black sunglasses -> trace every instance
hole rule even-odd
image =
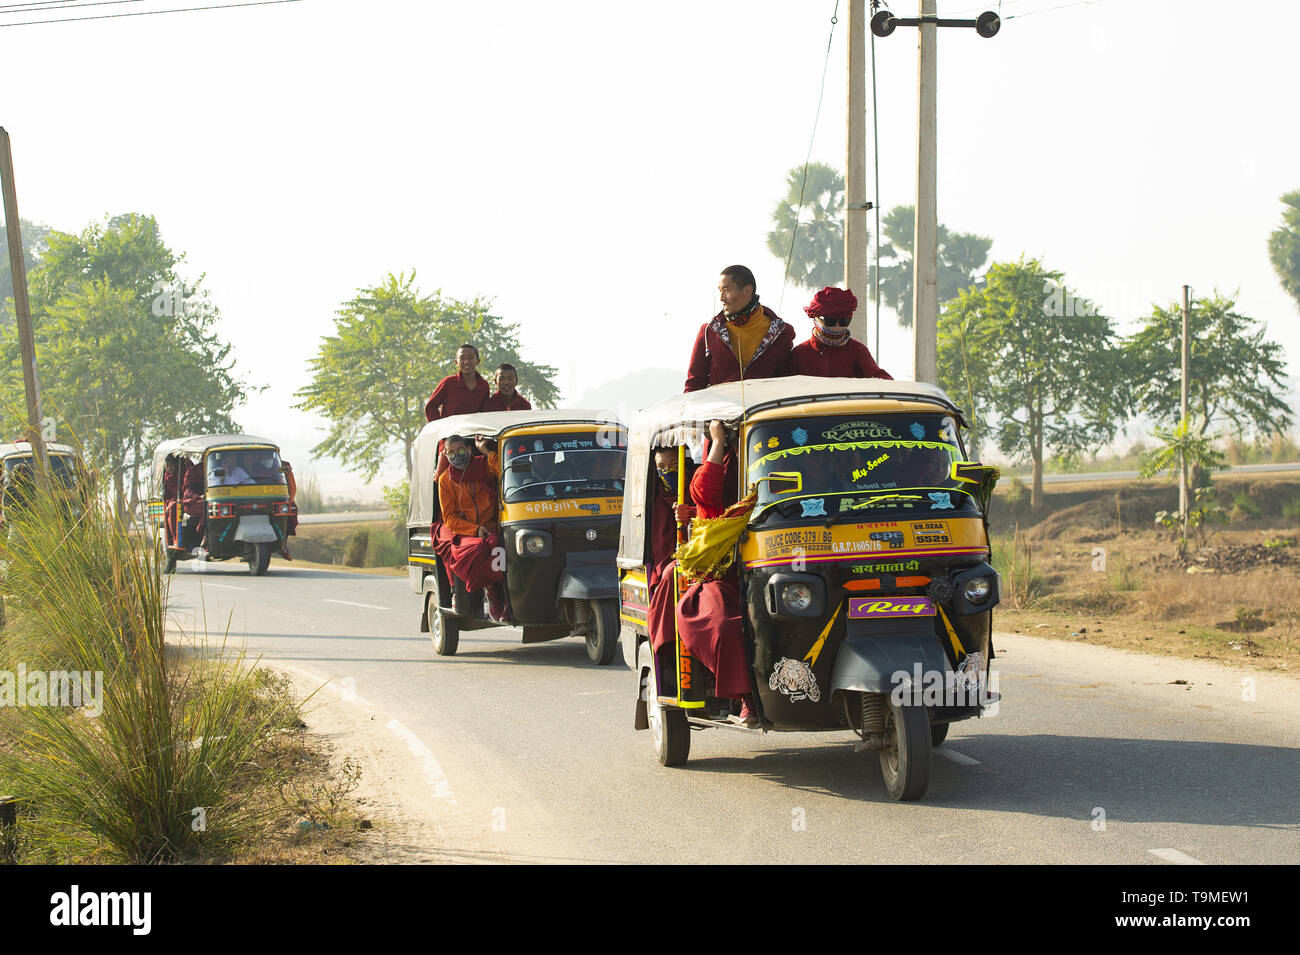
[[[822,324],[828,327],[846,327],[850,325],[851,321],[851,317],[845,317],[843,318],[825,318],[822,320]]]

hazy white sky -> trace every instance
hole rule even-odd
[[[357,485],[336,462],[308,462],[317,423],[289,406],[338,304],[391,271],[417,269],[420,287],[457,296],[494,295],[498,313],[519,324],[528,357],[557,366],[568,401],[635,368],[684,368],[697,327],[716,311],[716,273],[732,261],[752,266],[763,298],[807,336],[806,289],[781,287],[782,267],[764,243],[787,171],[805,160],[835,0],[666,0],[656,4],[306,0],[281,6],[7,28],[34,15],[0,12],[0,57],[8,82],[0,117],[13,139],[21,215],[70,232],[107,213],[151,212],[192,273],[203,272],[245,377],[268,387],[237,413],[246,430],[279,439],[298,471],[316,470],[329,494]],[[994,236],[994,260],[1036,255],[1123,324],[1191,284],[1196,292],[1239,291],[1241,310],[1264,320],[1291,357],[1300,354],[1299,315],[1267,262],[1267,234],[1280,223],[1280,194],[1300,187],[1300,131],[1293,114],[1300,5],[1285,0],[1214,3],[1197,0],[1005,0],[1002,33],[985,41],[971,31],[941,30],[939,45],[939,219],[949,227]],[[877,44],[882,208],[911,202],[914,194],[916,31],[903,28]],[[843,167],[846,2],[835,30],[813,159]],[[880,362],[898,376],[911,373],[911,345],[886,311]],[[80,15],[196,5],[146,0],[80,10]],[[940,15],[968,14],[999,3],[939,0]],[[429,367],[429,387],[453,369]],[[914,3],[894,2],[899,15],[914,15]]]

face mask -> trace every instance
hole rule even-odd
[[[656,469],[661,482],[668,491],[676,491],[677,477],[677,469]]]
[[[469,459],[469,455],[468,451],[462,450],[449,455],[449,463],[458,469],[463,469],[467,466]]]

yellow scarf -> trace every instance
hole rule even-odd
[[[731,347],[743,371],[753,358],[758,346],[771,327],[771,321],[761,304],[743,325],[727,322]]]

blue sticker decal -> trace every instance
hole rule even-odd
[[[806,444],[808,439],[808,432],[802,428],[795,428],[791,433],[792,440],[797,444],[801,446]]]
[[[931,492],[927,496],[932,500],[931,509],[954,509],[950,492]]]
[[[825,510],[824,499],[805,499],[800,501],[802,508],[802,517],[823,516],[827,516]]]
[[[920,440],[925,437],[925,427],[919,423],[915,422],[910,425],[910,432],[915,439]]]

